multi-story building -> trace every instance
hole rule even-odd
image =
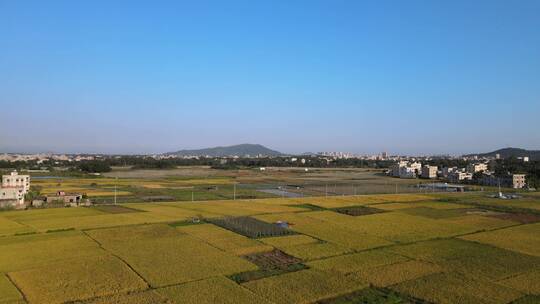
[[[0,199],[2,202],[0,205],[5,206],[10,205],[16,207],[24,205],[24,197],[28,192],[30,188],[30,175],[19,175],[15,170],[8,175],[2,175],[2,183],[0,189]]]
[[[402,178],[415,178],[417,177],[417,173],[418,171],[409,166],[404,166],[406,167],[400,167],[399,177]]]
[[[474,173],[482,171],[487,171],[488,169],[488,164],[486,163],[472,163],[467,166],[467,172],[472,173]]]
[[[503,176],[485,175],[479,180],[480,184],[488,186],[498,186],[510,188],[520,189],[526,187],[526,178],[524,174],[510,174]]]
[[[395,177],[406,178],[415,178],[421,173],[422,167],[421,163],[415,162],[414,163],[410,163],[407,161],[399,161],[391,167],[390,174],[391,175]]]
[[[455,171],[448,174],[448,180],[453,183],[457,183],[468,180],[472,180],[472,178],[473,174],[468,172],[456,171]]]
[[[400,170],[402,167],[406,167],[408,163],[407,161],[400,161],[395,164],[391,166],[391,170],[390,174],[394,177],[400,177]]]
[[[438,169],[437,166],[432,166],[426,165],[422,167],[422,172],[421,174],[422,178],[432,179],[437,177],[437,173]]]
[[[411,168],[417,172],[417,174],[420,174],[422,169],[422,164],[418,162],[414,162],[409,165],[410,169]]]
[[[457,171],[459,169],[456,167],[444,167],[443,169],[442,167],[441,173],[442,177],[446,178],[453,172]]]

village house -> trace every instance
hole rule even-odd
[[[30,188],[30,175],[19,175],[17,171],[13,171],[8,175],[2,175],[2,183],[0,189],[0,207],[3,208],[10,207],[19,208],[24,207],[25,203],[24,199]]]
[[[59,191],[54,195],[46,196],[45,201],[47,204],[56,203],[62,203],[67,206],[70,206],[75,207],[81,205],[82,201],[82,194],[71,193],[67,193],[63,191]]]

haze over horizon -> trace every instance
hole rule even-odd
[[[284,153],[343,151],[357,153],[428,154],[458,154],[487,152],[506,147],[540,150],[540,17],[540,1],[453,1],[449,2],[421,1],[396,2],[388,1],[285,1],[263,2],[241,1],[214,1],[142,3],[132,2],[0,1],[0,152],[118,153],[135,154],[157,153],[255,142]]]

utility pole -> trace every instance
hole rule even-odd
[[[233,185],[233,200],[236,200],[236,181]]]
[[[117,203],[117,183],[118,177],[116,177],[115,180],[115,185],[114,200],[114,205],[118,204]]]
[[[194,189],[192,186],[192,203],[194,200]]]
[[[325,189],[325,196],[328,197],[328,184],[326,184]]]

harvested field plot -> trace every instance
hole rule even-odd
[[[277,225],[261,221],[251,217],[228,217],[226,218],[211,219],[210,222],[225,229],[230,230],[245,236],[252,238],[270,237],[287,235],[295,233],[288,229],[281,227]]]
[[[309,303],[326,298],[333,297],[366,287],[367,285],[353,276],[347,276],[342,274],[309,269],[261,279],[241,284],[255,293],[276,303]]]
[[[281,251],[277,250],[273,250],[273,251],[247,255],[243,257],[255,264],[261,268],[266,269],[286,269],[289,265],[301,263],[301,260],[295,257],[288,255]]]
[[[521,297],[522,294],[512,289],[493,283],[476,278],[469,277],[453,273],[441,273],[431,275],[415,280],[409,281],[390,287],[399,292],[405,293],[417,298],[421,298],[432,302],[444,304],[452,304],[456,303],[465,304],[476,304],[491,303],[496,304],[501,303],[508,303]]]
[[[100,256],[81,259],[69,260],[33,269],[9,273],[9,276],[25,295],[29,303],[61,303],[69,301],[80,300],[117,293],[146,289],[146,283],[133,272],[122,262],[114,257],[106,256]],[[82,284],[79,282],[88,282],[88,284]]]
[[[87,233],[103,245],[105,249],[112,251],[126,261],[154,287],[176,284],[221,275],[228,275],[258,269],[255,265],[241,258],[218,249],[190,235],[183,234],[172,227],[165,225],[146,225],[140,226],[93,230]]]
[[[261,269],[253,271],[240,273],[230,276],[231,279],[238,283],[242,283],[266,277],[278,275],[289,272],[301,270],[307,267],[301,263],[301,260],[295,257],[288,255],[281,251],[277,250],[272,251],[244,256],[244,258],[257,265]]]
[[[378,213],[387,212],[384,210],[378,209],[370,207],[360,206],[349,206],[351,207],[346,207],[336,208],[333,210],[339,213],[344,214],[351,216],[358,216],[374,214]]]
[[[533,223],[540,222],[540,215],[536,214],[518,213],[499,213],[501,214],[490,215],[494,217],[505,220],[509,220],[524,224],[528,224]]]
[[[156,291],[170,299],[175,303],[182,304],[239,304],[249,303],[270,304],[267,300],[255,294],[226,278],[222,277],[216,277],[160,289]]]

